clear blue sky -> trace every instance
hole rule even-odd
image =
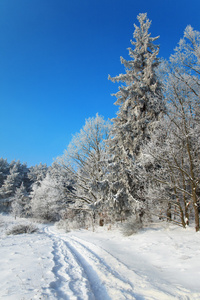
[[[137,14],[146,12],[152,23],[151,30],[152,36],[160,35],[160,57],[168,58],[182,36],[185,28],[188,24],[200,31],[200,0],[60,0],[0,0],[0,157],[7,158],[9,162],[14,159],[23,162],[27,162],[28,166],[43,163],[51,164],[54,158],[62,154],[71,139],[72,135],[79,131],[84,124],[86,118],[94,116],[97,112],[107,118],[113,118],[118,108],[113,105],[116,99],[110,95],[118,90],[118,86],[107,80],[109,73],[112,77],[124,71],[123,67],[120,63],[120,57],[129,58],[127,48],[131,46],[130,41],[134,30],[133,23],[137,23]]]

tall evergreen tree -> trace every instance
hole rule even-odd
[[[119,87],[119,91],[115,95],[117,98],[116,105],[119,105],[119,110],[116,118],[113,119],[113,128],[111,136],[108,142],[109,150],[111,156],[111,160],[109,166],[109,173],[108,178],[111,183],[109,192],[110,200],[114,201],[114,205],[121,213],[130,208],[130,204],[139,203],[138,200],[144,200],[142,193],[142,181],[139,177],[139,161],[141,154],[140,152],[142,144],[146,143],[150,140],[150,136],[156,122],[159,118],[165,108],[163,103],[162,86],[156,74],[156,69],[160,63],[157,57],[159,50],[159,46],[153,44],[159,37],[152,38],[149,32],[151,23],[147,17],[147,14],[139,14],[137,17],[141,27],[135,26],[135,30],[133,36],[135,40],[130,43],[135,47],[128,49],[131,60],[128,61],[121,57],[121,62],[125,68],[125,73],[115,77],[108,77],[114,82],[121,82],[124,84]]]

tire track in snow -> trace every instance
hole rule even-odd
[[[160,299],[164,300],[179,299],[187,299],[187,297],[181,293],[172,292],[168,287],[167,283],[161,286],[155,282],[155,286],[151,284],[146,276],[140,276],[114,256],[99,246],[75,236],[71,236],[57,232],[52,228],[47,228],[45,230],[49,237],[57,243],[57,248],[56,252],[58,253],[57,261],[60,260],[59,272],[55,268],[54,273],[58,273],[62,270],[70,276],[70,268],[65,267],[67,263],[69,263],[65,256],[67,255],[71,255],[73,262],[73,268],[81,274],[78,282],[80,282],[81,278],[85,278],[87,285],[87,291],[84,297],[82,293],[77,291],[77,285],[73,285],[74,280],[72,276],[70,279],[71,284],[67,285],[73,290],[74,297],[67,298],[60,298],[58,299],[98,300],[123,300],[127,299],[147,300]],[[60,290],[63,291],[63,286],[60,282]],[[64,255],[64,262],[60,257]],[[60,281],[62,281],[63,277],[59,277]],[[69,295],[66,290],[66,295]]]
[[[72,246],[59,235],[55,234],[48,229],[50,228],[45,228],[45,233],[52,239],[53,243],[53,249],[52,253],[54,262],[54,267],[51,269],[56,279],[56,280],[50,283],[50,289],[56,297],[56,299],[60,299],[97,300],[112,300],[108,295],[106,290],[98,276],[91,266],[84,259]]]
[[[135,294],[133,291],[133,285],[129,282],[128,282],[115,271],[101,258],[95,253],[80,243],[71,238],[70,237],[70,241],[66,241],[67,244],[76,255],[83,265],[84,264],[87,269],[89,274],[88,273],[90,279],[94,278],[94,274],[101,281],[101,285],[104,285],[106,289],[110,299],[121,299],[119,300],[128,299],[132,300],[135,299],[141,300],[144,298]],[[97,294],[99,300],[106,299],[105,297],[103,298]],[[92,268],[92,273],[90,272]]]
[[[52,269],[52,271],[54,275],[56,280],[51,282],[50,285],[50,289],[53,293],[58,299],[70,299],[68,293],[62,288],[66,283],[66,286],[68,286],[68,282],[70,279],[66,271],[66,274],[65,271],[65,264],[63,264],[62,259],[63,261],[63,256],[60,251],[58,244],[56,241],[53,241],[53,251],[51,252],[53,256],[54,266]]]
[[[59,236],[66,246],[71,252],[83,269],[90,283],[90,286],[96,300],[103,300],[119,299],[121,300],[125,299],[130,300],[136,299],[140,300],[145,299],[134,292],[133,284],[129,282],[122,277],[119,272],[113,270],[113,265],[111,266],[105,262],[103,258],[102,258],[93,251],[85,246],[74,239],[70,237],[64,236],[63,234],[55,233],[50,229],[47,231],[54,236]],[[80,298],[85,299],[86,298]]]
[[[163,287],[152,286],[147,277],[147,276],[143,277],[139,275],[132,270],[126,265],[117,258],[100,246],[97,245],[82,239],[74,236],[70,238],[75,241],[84,247],[88,249],[96,255],[100,255],[104,257],[104,259],[117,268],[117,270],[120,270],[120,275],[124,281],[131,283],[129,284],[136,287],[138,286],[142,288],[142,294],[140,291],[141,289],[137,289],[138,293],[135,294],[137,299],[160,299],[165,300],[178,299],[187,300],[191,299],[189,295],[189,291],[185,289],[181,286],[176,286],[176,292],[169,291],[167,282]],[[194,294],[194,299],[198,299],[198,295],[197,298]],[[112,269],[112,272],[117,272]],[[106,261],[102,263],[107,264]],[[140,296],[141,293],[143,297]],[[102,258],[99,259],[102,260]]]
[[[55,280],[50,283],[48,291],[50,298],[54,295],[55,299],[71,300],[72,299],[87,299],[91,300],[95,299],[90,287],[90,283],[88,280],[83,268],[77,261],[73,254],[61,238],[49,232],[47,227],[44,232],[49,236],[53,243],[52,249],[53,248],[52,252],[54,264],[54,266],[51,271],[54,274]]]
[[[67,246],[71,251],[76,258],[77,261],[83,268],[89,281],[91,289],[93,293],[94,297],[95,300],[112,300],[107,292],[106,287],[105,289],[104,283],[98,275],[95,269],[93,264],[90,264],[86,258],[73,246],[72,247],[71,243],[65,240],[65,243]],[[85,300],[85,298],[83,297],[79,299]]]

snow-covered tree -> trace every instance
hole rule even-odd
[[[30,200],[27,192],[25,187],[24,186],[23,181],[21,185],[19,188],[16,189],[16,190],[12,200],[11,210],[12,214],[16,217],[26,217],[29,213],[30,209],[29,204]]]
[[[154,44],[158,37],[153,38],[149,32],[151,23],[147,17],[147,14],[139,14],[137,18],[140,24],[139,28],[136,24],[133,36],[135,40],[130,43],[135,47],[128,49],[131,60],[128,61],[121,57],[121,62],[125,68],[125,73],[115,77],[108,77],[114,82],[121,82],[124,84],[119,87],[119,91],[115,95],[117,98],[116,105],[119,105],[119,110],[116,118],[112,119],[113,123],[113,128],[111,133],[111,137],[108,142],[109,150],[111,157],[109,167],[108,182],[110,182],[109,197],[113,204],[120,213],[130,210],[134,207],[140,206],[141,200],[145,199],[143,192],[143,183],[140,177],[140,165],[141,145],[149,142],[151,134],[154,128],[155,123],[165,109],[162,92],[162,87],[156,72],[159,62],[157,56],[159,52],[159,46]]]
[[[162,93],[161,84],[156,74],[156,69],[159,64],[157,56],[159,52],[159,46],[153,44],[153,42],[159,38],[157,37],[153,39],[148,31],[151,24],[146,14],[139,14],[138,19],[140,24],[140,28],[135,25],[135,30],[133,36],[135,40],[130,42],[135,48],[134,49],[129,48],[130,62],[121,57],[121,63],[124,64],[126,73],[115,77],[109,77],[110,80],[124,83],[124,85],[120,86],[118,92],[114,95],[118,98],[114,105],[119,105],[119,111],[116,118],[113,119],[114,123],[113,131],[115,134],[113,141],[117,140],[122,153],[134,157],[139,155],[140,150],[140,146],[144,141],[149,140],[149,136],[151,132],[154,120],[157,120],[159,115],[164,109],[162,98]]]
[[[143,157],[144,161],[149,159],[153,163],[160,166],[149,175],[150,180],[153,186],[148,191],[149,198],[152,199],[155,206],[159,205],[158,200],[165,205],[165,209],[168,218],[184,227],[188,224],[192,214],[194,215],[196,232],[199,230],[200,190],[200,172],[199,168],[200,156],[200,119],[199,117],[200,105],[200,34],[189,26],[185,29],[184,38],[180,40],[179,45],[175,50],[175,54],[171,56],[169,66],[166,70],[165,91],[168,109],[165,123],[160,124],[160,130],[155,131],[155,135],[144,151],[147,155]]]
[[[51,174],[47,173],[46,177],[41,181],[39,186],[36,184],[33,185],[33,190],[31,193],[31,211],[33,216],[40,219],[53,221],[58,220],[59,220],[61,212],[61,211],[64,201],[65,198],[62,192],[57,185],[57,184],[54,180],[50,175]]]
[[[31,198],[31,211],[33,216],[37,218],[42,219],[54,221],[58,220],[64,215],[67,208],[71,200],[68,195],[71,194],[71,190],[73,190],[73,181],[69,174],[55,161],[50,168],[49,166],[46,176],[41,180],[34,183],[32,187]]]
[[[13,197],[17,188],[19,188],[22,183],[24,184],[24,188],[28,191],[30,190],[30,184],[31,184],[27,174],[28,174],[28,168],[26,164],[25,163],[21,164],[20,161],[13,161],[9,164],[6,159],[0,159],[0,196],[2,207],[0,208],[7,210],[10,206]]]
[[[26,163],[22,163],[19,161],[16,162],[18,168],[19,176],[19,186],[20,186],[22,182],[24,186],[27,192],[31,192],[30,191],[31,182],[28,176],[29,172],[29,168],[28,168]]]
[[[26,163],[21,163],[18,159],[18,161],[13,160],[9,164],[6,159],[0,158],[0,193],[1,205],[1,209],[6,210],[10,208],[12,201],[14,201],[16,192],[18,193],[21,187],[23,186],[24,192],[29,194],[31,190],[31,186],[34,182],[39,185],[41,180],[45,177],[48,169],[46,165],[41,165],[29,168],[28,168]]]
[[[7,176],[1,188],[0,187],[0,192],[1,198],[7,199],[8,198],[12,196],[13,196],[14,193],[19,184],[19,180],[18,179],[19,174],[18,169],[16,164],[14,164],[11,168],[8,175]]]
[[[106,171],[105,164],[105,157],[106,153],[105,148],[105,139],[108,138],[111,126],[110,122],[103,120],[105,119],[97,114],[95,118],[91,118],[87,119],[82,129],[73,138],[63,156],[58,159],[66,171],[70,173],[75,182],[74,188],[71,192],[71,197],[73,201],[75,200],[74,208],[82,210],[84,209],[90,212],[95,212],[96,208],[102,200],[101,195],[99,192],[97,183],[103,179]]]
[[[0,187],[2,186],[4,181],[9,173],[9,162],[8,164],[7,159],[0,158]]]
[[[40,180],[41,182],[45,177],[47,173],[48,169],[47,165],[45,164],[40,163],[39,165],[36,165],[29,168],[28,178],[29,178],[32,183],[40,185],[38,184],[40,184]]]
[[[175,52],[170,58],[170,62],[173,69],[173,75],[185,84],[191,91],[193,93],[198,97],[199,97],[194,87],[199,87],[200,64],[200,32],[195,30],[189,25],[185,29],[183,38],[181,38],[178,45],[175,50]],[[184,76],[187,74],[189,76]]]

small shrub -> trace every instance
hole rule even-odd
[[[27,233],[30,234],[38,231],[38,229],[35,225],[31,224],[18,224],[16,225],[15,225],[7,231],[7,235],[15,235]]]
[[[129,219],[122,225],[122,226],[121,230],[123,235],[126,236],[130,236],[136,233],[141,229],[143,228],[143,226],[142,222],[140,222],[137,218],[133,218],[133,217]]]

